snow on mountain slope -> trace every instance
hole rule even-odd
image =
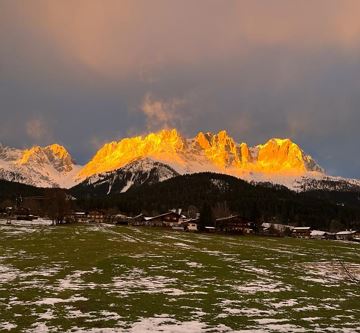
[[[0,145],[0,178],[11,181],[15,181],[41,187],[71,187],[76,184],[75,176],[81,168],[81,166],[76,165],[72,158],[65,148],[57,144],[53,144],[45,147],[36,146],[29,149],[23,150],[7,147]]]
[[[179,175],[177,172],[167,165],[159,162],[154,161],[148,158],[136,160],[117,170],[99,174],[90,177],[76,186],[73,190],[78,191],[87,190],[90,188],[94,194],[101,195],[126,192],[130,188],[145,184],[151,184],[163,181]]]
[[[298,191],[314,189],[353,189],[360,185],[360,181],[328,176],[320,166],[295,143],[289,139],[273,138],[262,144],[251,147],[244,143],[238,143],[223,130],[216,134],[199,132],[194,138],[184,138],[176,129],[164,130],[144,136],[125,138],[119,141],[105,144],[84,167],[77,166],[64,147],[56,144],[45,147],[34,147],[27,150],[23,150],[0,146],[0,178],[25,183],[32,185],[48,187],[58,186],[68,188],[85,181],[92,184],[98,188],[102,183],[107,184],[116,183],[118,188],[124,191],[134,185],[146,182],[148,176],[155,181],[169,178],[171,175],[202,172],[213,172],[226,174],[241,178],[248,181],[261,182],[269,182],[286,186],[291,189]],[[168,174],[162,175],[168,169]],[[155,166],[156,161],[161,164]]]
[[[309,190],[313,188],[321,189],[337,189],[353,188],[359,185],[359,181],[327,176],[324,171],[311,156],[306,154],[297,144],[288,139],[273,138],[262,144],[250,148],[246,143],[238,143],[228,135],[226,131],[221,131],[217,134],[200,132],[193,138],[187,139],[180,135],[176,129],[171,130],[164,130],[144,136],[123,139],[118,142],[112,142],[104,145],[84,167],[78,175],[79,179],[83,180],[95,174],[114,171],[125,166],[136,159],[148,158],[166,164],[180,174],[203,172],[207,171],[227,174],[238,177],[251,182],[268,182],[283,185],[295,191]]]
[[[175,129],[171,130],[163,130],[157,133],[152,133],[144,137],[141,136],[123,139],[118,142],[112,142],[105,145],[98,151],[88,164],[79,172],[79,179],[85,179],[95,174],[118,169],[136,159],[147,157],[169,165],[181,174],[208,171],[224,173],[244,178],[260,175],[275,176],[279,175],[298,176],[304,175],[308,172],[323,172],[322,168],[308,155],[303,152],[300,147],[288,139],[272,139],[262,145],[250,147],[245,143],[238,144],[224,131],[214,134],[200,132],[195,138],[185,139]]]
[[[342,192],[353,191],[360,192],[360,180],[329,176],[325,175],[316,175],[312,177],[303,177],[295,181],[293,185],[293,189],[297,191],[322,190],[333,191],[344,191]]]

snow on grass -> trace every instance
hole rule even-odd
[[[226,333],[232,331],[224,325],[218,325],[214,327],[209,326],[205,323],[195,320],[183,321],[179,321],[167,315],[161,315],[156,317],[141,318],[131,325],[125,328],[124,327],[104,328],[90,328],[90,329],[74,327],[67,332],[76,333],[144,333],[148,332],[155,333],[161,332],[178,333],[208,333],[213,332]]]
[[[358,286],[347,281],[338,271],[337,261],[332,265],[332,242],[303,241],[290,239],[273,239],[250,237],[227,237],[216,235],[179,234],[153,228],[85,226],[54,227],[40,226],[23,227],[13,226],[0,226],[0,292],[0,331],[6,331],[1,325],[12,324],[17,326],[15,330],[30,332],[141,332],[260,332],[264,333],[277,332],[354,332],[359,325],[360,311],[356,306],[356,301],[360,296]],[[336,249],[338,256],[355,274],[359,264],[357,247],[343,245]],[[31,229],[40,232],[9,234],[8,230]],[[21,320],[29,307],[31,312],[26,321]],[[321,283],[308,281],[307,279],[322,279]]]
[[[179,242],[175,243],[172,245],[179,247],[188,249],[192,249],[193,247],[190,245],[185,243]]]
[[[62,303],[71,303],[81,301],[85,301],[89,300],[85,297],[79,296],[73,296],[67,299],[58,298],[54,298],[48,297],[50,298],[44,298],[40,300],[31,303],[34,305],[47,305],[54,306],[55,304]]]
[[[56,290],[62,291],[67,290],[82,290],[86,288],[95,288],[97,284],[93,283],[85,283],[85,281],[81,278],[85,275],[88,274],[101,273],[101,270],[100,270],[96,268],[91,269],[93,270],[84,271],[76,270],[69,274],[64,278],[57,281],[57,285]]]
[[[281,282],[269,279],[259,279],[251,281],[245,283],[241,285],[233,285],[232,288],[236,291],[246,294],[255,294],[259,292],[273,293],[277,293],[285,291],[289,291],[292,290],[292,287]]]
[[[286,323],[284,324],[278,323],[282,321],[280,320],[279,319],[277,324],[275,320],[273,323],[269,323],[265,325],[261,325],[265,328],[266,332],[276,332],[283,333],[281,332],[292,333],[297,333],[308,332],[308,330],[302,327],[295,325]]]
[[[183,333],[196,333],[205,331],[207,325],[198,321],[192,321],[178,322],[174,319],[170,318],[166,318],[160,317],[162,318],[144,318],[140,321],[135,323],[128,331],[130,333],[160,332]]]
[[[10,331],[18,327],[14,324],[9,322],[0,322],[0,330],[6,331]]]
[[[47,326],[46,323],[42,322],[35,322],[37,323],[33,324],[30,330],[27,331],[30,333],[48,333],[54,330]]]
[[[282,301],[271,303],[270,304],[271,306],[277,308],[275,309],[279,309],[283,308],[296,306],[298,303],[299,302],[295,299],[287,299],[289,300]]]
[[[22,227],[41,226],[48,226],[52,225],[52,221],[47,219],[40,218],[32,221],[22,220],[11,220],[10,224],[9,225],[8,220],[4,219],[0,219],[0,225],[13,226]],[[30,230],[29,228],[28,232]]]
[[[32,278],[37,276],[46,277],[51,277],[55,275],[60,272],[63,268],[61,264],[55,264],[55,265],[47,267],[47,266],[40,267],[35,270],[27,270],[21,273],[20,275],[21,279],[29,278],[30,277]]]
[[[19,276],[20,272],[19,270],[14,267],[13,266],[0,264],[0,283],[8,283],[14,280]],[[1,286],[0,284],[0,288],[1,290]]]
[[[283,322],[287,322],[289,320],[285,319],[281,319],[267,318],[261,318],[259,319],[254,319],[254,321],[261,325],[276,324]]]
[[[339,281],[350,280],[355,279],[360,281],[360,264],[354,263],[340,262],[335,260],[333,261],[327,261],[307,263],[301,266],[307,271],[309,275],[300,277],[300,279],[307,281],[319,283],[324,284],[335,283],[339,283]]]
[[[192,268],[200,268],[204,267],[201,263],[195,262],[186,262],[187,265]]]
[[[49,320],[54,319],[57,317],[53,314],[55,313],[50,309],[46,309],[48,310],[46,312],[39,315],[38,318],[42,320]],[[53,306],[55,304],[54,302]]]
[[[148,276],[143,270],[139,269],[134,269],[123,276],[113,278],[113,291],[120,294],[127,295],[135,293],[146,293],[150,294],[155,293],[170,295],[174,296],[185,295],[184,291],[177,288],[173,287],[173,284],[177,283],[177,278],[169,278],[165,276]]]

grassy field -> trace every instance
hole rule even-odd
[[[84,225],[56,226],[35,226],[29,227],[0,225],[0,331],[23,332],[274,332],[360,332],[360,285],[351,281],[340,263],[344,262],[348,270],[360,278],[360,244],[330,241],[322,241],[252,237],[233,237],[175,232],[162,229]]]

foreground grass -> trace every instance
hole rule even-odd
[[[254,332],[355,332],[360,329],[360,286],[350,281],[338,261],[344,262],[347,268],[356,276],[359,272],[360,262],[360,245],[340,242],[250,237],[233,237],[172,232],[164,229],[98,226],[54,226],[32,227],[0,226],[0,331],[27,332],[127,331],[134,332],[169,330],[181,332],[226,332],[231,331]]]

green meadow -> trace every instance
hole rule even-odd
[[[185,233],[163,229],[140,227],[123,227],[103,225],[27,226],[1,224],[0,229],[0,331],[11,332],[233,332],[360,332],[360,282],[355,281],[360,278],[360,243],[247,236],[232,236]]]

